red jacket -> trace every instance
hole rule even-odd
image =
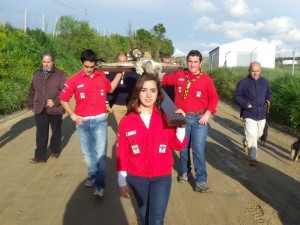
[[[88,116],[95,116],[107,112],[106,103],[106,94],[111,91],[111,84],[103,72],[95,70],[92,78],[88,76],[81,70],[76,74],[70,77],[66,82],[65,86],[60,95],[60,100],[67,102],[71,99],[73,95],[76,101],[75,109],[75,113],[79,116],[85,117]]]
[[[116,151],[117,161],[117,171],[126,171],[132,175],[137,176],[141,176],[150,178],[158,176],[163,176],[171,174],[174,162],[172,154],[172,149],[175,150],[180,151],[187,145],[187,139],[185,136],[183,143],[178,140],[176,134],[176,127],[170,127],[166,124],[157,108],[155,106],[150,121],[149,128],[146,127],[139,114],[131,113],[122,118],[119,127]]]
[[[175,105],[180,108],[186,112],[194,112],[202,110],[209,110],[212,114],[216,113],[216,107],[218,103],[219,99],[218,95],[215,88],[213,81],[209,75],[205,74],[201,75],[196,81],[192,82],[185,100],[183,97],[187,84],[187,80],[185,75],[185,71],[181,71],[174,74],[166,75],[168,76],[163,76],[162,85],[175,85]],[[189,77],[195,77],[196,75],[188,73]]]

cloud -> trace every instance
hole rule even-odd
[[[187,56],[187,53],[178,49],[175,49],[175,51],[173,55],[173,57],[176,57]]]
[[[199,18],[196,22],[194,26],[197,29],[203,29],[216,32],[222,33],[227,37],[230,39],[238,39],[243,38],[245,34],[249,33],[254,32],[254,25],[250,23],[241,22],[225,21],[224,22],[220,24],[216,24],[213,19],[205,16]]]
[[[247,13],[248,15],[251,11],[248,6],[245,0],[224,0],[223,5],[224,3],[225,8],[228,12],[231,17],[236,18],[240,18],[247,17]]]
[[[206,27],[212,25],[210,24],[214,24],[214,20],[212,18],[205,16],[203,16],[197,19],[195,25],[194,23],[194,28],[197,29],[206,29]]]
[[[211,1],[203,0],[193,0],[190,4],[193,10],[194,10],[198,12],[209,12],[216,11],[217,9],[213,4]]]
[[[211,31],[219,33],[223,33],[228,39],[236,40],[255,35],[259,38],[272,40],[275,39],[291,42],[300,41],[300,30],[297,26],[296,22],[290,17],[277,17],[263,21],[259,21],[255,23],[239,21],[238,22],[232,21],[224,21],[218,25],[211,17],[204,16],[197,19],[194,25],[195,30],[201,29],[202,30]]]
[[[292,18],[288,17],[278,17],[268,20],[266,20],[262,26],[257,30],[257,34],[265,36],[271,36],[276,38],[279,39],[287,41],[300,41],[300,31],[295,22]]]

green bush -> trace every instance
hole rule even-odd
[[[70,51],[64,49],[59,39],[55,39],[48,36],[43,32],[39,30],[29,30],[26,36],[21,30],[13,28],[9,26],[0,26],[0,58],[1,56],[0,65],[0,114],[8,114],[21,109],[25,106],[27,99],[28,91],[34,71],[40,67],[41,63],[40,54],[45,51],[53,51],[57,59],[55,63],[57,67],[64,71],[69,75],[80,69],[78,61]]]
[[[274,120],[279,121],[289,127],[294,128],[299,130],[300,126],[300,78],[298,77],[284,76],[286,77],[281,77],[274,80],[270,84],[272,88],[273,92],[273,98],[271,108],[271,115]]]

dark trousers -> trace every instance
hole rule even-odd
[[[143,225],[164,225],[164,220],[165,214],[170,194],[171,186],[171,175],[154,177],[153,178],[139,177],[128,174],[127,177],[127,181],[132,190],[138,205],[140,218]]]
[[[48,144],[49,130],[49,123],[51,128],[52,133],[50,141],[50,149],[52,153],[60,153],[61,149],[61,133],[62,115],[50,115],[48,114],[46,109],[45,108],[41,114],[35,114],[36,132],[36,144],[35,157],[41,158],[45,158]]]

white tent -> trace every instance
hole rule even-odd
[[[209,52],[210,68],[224,67],[248,66],[253,61],[257,61],[261,63],[262,67],[271,68],[275,68],[275,56],[276,46],[263,42],[254,40],[249,38],[246,38],[241,40],[222,45]]]

